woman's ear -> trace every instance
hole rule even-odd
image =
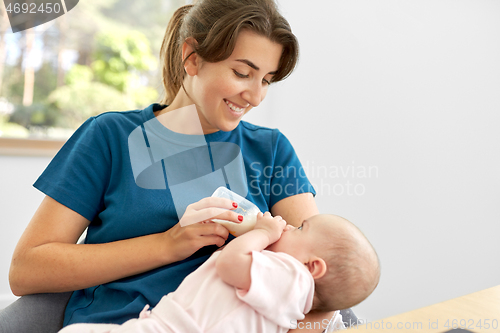
[[[192,45],[198,43],[195,39],[189,36],[184,42],[182,46],[182,58],[184,62],[184,69],[188,75],[193,76],[198,73],[198,69],[200,62],[200,57],[196,54]]]
[[[317,257],[313,257],[307,262],[305,264],[311,274],[315,280],[320,278],[324,276],[326,274],[327,266],[325,261],[321,258]]]

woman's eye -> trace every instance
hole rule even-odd
[[[234,73],[237,77],[242,78],[249,78],[249,75],[247,75],[237,72],[239,71],[233,70]],[[270,85],[270,81],[269,81],[265,79],[264,80],[263,78],[262,83],[266,85]]]
[[[239,77],[242,78],[247,78],[250,76],[246,75],[240,73],[235,70],[233,70],[234,74]]]

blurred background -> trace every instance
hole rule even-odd
[[[124,110],[137,108],[158,99],[160,91],[158,72],[158,55],[165,29],[172,12],[186,1],[182,0],[155,0],[144,2],[128,0],[84,0],[66,14],[42,25],[12,34],[4,5],[0,6],[2,12],[0,30],[0,136],[26,138],[66,138],[87,118],[107,110]]]
[[[245,116],[245,120],[261,125],[280,129],[291,141],[317,191],[316,201],[321,212],[341,215],[359,226],[377,249],[382,265],[382,279],[374,294],[353,310],[363,321],[379,319],[498,285],[500,280],[499,252],[500,246],[500,59],[500,2],[491,0],[322,0],[315,1],[280,0],[279,5],[301,43],[301,57],[296,71],[285,81],[271,86],[264,102]],[[158,51],[170,14],[182,1],[105,1],[83,0],[63,17],[39,27],[31,48],[38,52],[31,66],[35,80],[31,105],[24,105],[27,49],[26,33],[13,34],[2,27],[4,55],[1,93],[3,132],[27,135],[58,135],[77,126],[88,116],[105,111],[144,107],[159,100]],[[0,307],[16,298],[10,293],[7,277],[10,258],[18,239],[43,197],[32,185],[50,160],[50,156],[17,156],[0,154],[0,245]]]

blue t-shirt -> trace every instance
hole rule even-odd
[[[186,135],[172,132],[162,125],[153,114],[165,105],[153,104],[143,110],[104,113],[89,119],[81,126],[60,150],[34,185],[39,190],[90,220],[85,242],[90,244],[111,242],[165,231],[176,224],[188,204],[210,195],[219,186],[227,186],[256,204],[262,212],[269,211],[273,205],[282,199],[292,195],[308,192],[315,193],[289,141],[278,130],[261,127],[242,121],[233,131],[227,132],[220,131],[205,135]],[[131,318],[136,318],[146,304],[155,306],[163,296],[175,290],[186,276],[197,268],[216,250],[217,246],[209,246],[199,250],[189,258],[137,275],[74,292],[66,308],[64,325],[82,322],[120,324]],[[187,166],[178,161],[195,161]],[[202,159],[203,163],[192,159]]]

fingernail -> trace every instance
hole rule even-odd
[[[238,206],[239,205],[235,202],[232,203],[232,204],[234,208],[237,208]]]
[[[239,214],[238,219],[241,223],[243,221],[243,217],[244,216],[240,215]]]

